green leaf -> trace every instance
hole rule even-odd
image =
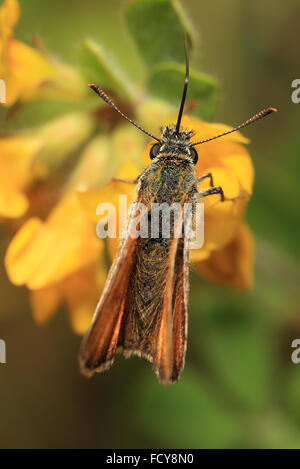
[[[300,365],[295,364],[291,363],[291,364],[285,375],[283,377],[285,384],[284,388],[285,394],[285,402],[290,411],[291,415],[297,418],[298,422],[300,421],[300,398],[299,394],[300,384]],[[285,353],[292,353],[293,349],[292,348]]]
[[[206,330],[205,339],[202,341],[205,348],[205,354],[210,366],[223,384],[223,389],[230,393],[238,400],[239,404],[251,408],[259,408],[265,405],[270,396],[270,380],[271,376],[273,359],[272,354],[274,350],[271,346],[271,340],[263,325],[249,318],[235,315],[231,316],[229,310],[222,318],[212,324],[211,328]]]
[[[150,375],[150,370],[148,370],[148,378],[142,379],[136,396],[136,407],[133,413],[136,417],[143,431],[148,433],[155,445],[159,447],[200,448],[224,448],[232,446],[239,437],[240,429],[240,422],[236,415],[224,407],[224,403],[218,402],[211,388],[191,370],[186,370],[178,383],[167,388],[155,381],[155,377]]]
[[[114,91],[120,94],[131,98],[136,95],[134,87],[122,69],[112,57],[111,53],[109,52],[100,44],[91,39],[86,39],[79,50],[79,60],[82,70],[86,77],[89,83],[96,83],[102,88]]]
[[[148,86],[150,94],[159,98],[166,100],[172,104],[179,107],[185,78],[185,66],[175,63],[169,62],[158,65],[152,70],[149,77]],[[190,74],[189,85],[186,102],[193,101],[197,102],[194,114],[199,117],[206,120],[211,120],[214,114],[218,98],[219,85],[217,81],[210,76],[190,70]]]
[[[167,61],[173,61],[181,63],[185,61],[184,44],[184,35],[186,31],[190,39],[191,34],[191,29],[180,6],[176,0],[134,0],[129,2],[125,13],[127,22],[129,29],[146,64],[150,67],[160,62]]]
[[[26,103],[21,105],[17,108],[15,113],[12,113],[13,118],[10,118],[9,114],[6,109],[0,113],[0,126],[2,130],[11,131],[26,129],[35,126],[39,126],[69,113],[79,111],[87,111],[95,109],[95,102],[92,98],[92,96],[88,96],[83,99],[76,101],[48,100],[43,99]]]

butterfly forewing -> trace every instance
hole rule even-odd
[[[142,356],[153,363],[154,369],[162,383],[167,384],[177,381],[184,364],[186,344],[188,275],[188,254],[183,226],[183,204],[180,215],[176,222],[176,226],[171,226],[170,237],[165,239],[160,230],[158,238],[146,237],[131,238],[131,227],[134,217],[130,218],[127,237],[122,243],[119,253],[111,268],[105,289],[97,306],[94,318],[81,350],[81,366],[86,375],[90,375],[95,371],[102,371],[112,364],[117,349],[122,350],[125,356],[136,355]],[[148,209],[144,216],[150,230],[151,224],[151,202],[162,202],[168,197],[172,203],[173,195],[166,184],[157,185],[157,172],[163,173],[160,168],[154,168],[141,182],[136,201],[144,203]],[[181,172],[177,171],[173,178],[182,178]]]

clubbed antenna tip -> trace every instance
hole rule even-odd
[[[228,131],[213,137],[197,142],[192,144],[192,146],[194,146],[211,141],[224,136],[232,133],[242,129],[247,126],[274,112],[278,112],[276,108],[271,107],[261,111],[249,119],[245,122],[232,129]]]

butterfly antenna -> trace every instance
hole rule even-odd
[[[160,142],[160,139],[159,139],[151,134],[151,133],[147,131],[142,127],[134,121],[125,115],[113,102],[106,94],[105,92],[96,85],[94,84],[89,84],[88,86],[101,98],[111,107],[117,112],[125,119],[137,128],[150,137],[159,142]]]
[[[189,57],[187,40],[187,36],[185,33],[185,51],[186,71],[185,80],[184,85],[181,103],[179,111],[178,118],[176,126],[176,134],[178,135],[180,130],[180,126],[182,118],[187,91],[188,87],[189,77]]]
[[[263,110],[258,113],[243,123],[231,130],[218,135],[192,144],[192,146],[194,146],[208,142],[224,136],[239,130],[257,121],[270,114],[274,112],[278,112],[276,108],[269,108],[264,110]]]

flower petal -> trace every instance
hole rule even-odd
[[[118,215],[119,203],[119,196],[124,194],[127,198],[127,207],[129,208],[130,205],[134,200],[136,192],[135,186],[132,184],[114,181],[112,181],[99,189],[90,190],[84,192],[78,191],[77,194],[79,201],[89,219],[95,223],[98,223],[101,219],[101,215],[97,214],[97,208],[100,203],[111,203],[116,208],[116,212]],[[139,173],[139,168],[130,163],[125,163],[122,167],[117,175],[118,178],[135,179]]]
[[[19,19],[20,13],[20,9],[19,4],[17,0],[6,0],[3,4],[0,9],[0,30],[7,29],[11,29],[15,26]]]
[[[219,249],[230,241],[233,237],[239,224],[243,217],[248,198],[243,197],[235,199],[234,198],[240,196],[240,189],[235,177],[228,172],[227,173],[221,168],[210,168],[210,172],[214,175],[214,185],[223,187],[225,197],[233,199],[222,202],[219,194],[208,196],[204,199],[204,249],[212,250]],[[204,188],[201,182],[200,188]]]
[[[241,224],[239,227],[235,236],[228,244],[221,249],[212,252],[209,258],[201,262],[196,262],[195,265],[197,271],[203,275],[217,282],[240,289],[247,289],[252,286],[253,276],[254,242],[252,234],[247,225]]]
[[[64,298],[68,308],[71,322],[74,330],[77,334],[84,334],[87,330],[91,322],[95,308],[99,299],[106,280],[107,273],[105,268],[103,258],[99,264],[93,264],[73,274],[66,279],[65,280],[63,286]]]
[[[62,299],[62,296],[60,284],[55,284],[30,292],[30,301],[34,319],[38,324],[45,324],[52,316],[55,312],[59,305]]]
[[[49,80],[55,76],[55,69],[51,62],[44,57],[41,53],[21,42],[14,39],[12,39],[8,42],[7,49],[7,64],[13,76],[17,83],[20,95],[23,99],[27,100],[32,98],[41,84]]]
[[[70,183],[73,187],[77,187],[81,191],[92,189],[103,186],[103,184],[108,183],[116,172],[116,166],[117,164],[116,159],[112,159],[111,156],[112,152],[110,138],[104,135],[98,135],[89,142],[82,155],[79,163],[71,175]]]
[[[6,253],[5,260],[5,264],[8,276],[12,282],[16,285],[21,285],[25,283],[28,275],[27,269],[23,265],[22,261],[24,254],[31,246],[40,231],[42,224],[41,220],[37,218],[32,218],[27,221],[17,233],[14,237],[10,244]]]
[[[69,310],[69,314],[72,326],[76,333],[80,334],[84,334],[89,327],[95,308],[100,296],[106,280],[107,273],[104,267],[103,258],[101,264],[94,263],[68,276],[62,281],[40,289],[31,291],[30,296],[31,304],[35,321],[39,324],[45,324],[54,314],[60,303],[64,302]]]
[[[15,103],[19,95],[19,88],[17,83],[14,77],[8,68],[2,64],[0,64],[0,78],[4,81],[5,85],[5,102],[1,101],[0,100],[2,106],[8,107]],[[1,47],[1,42],[0,44],[0,49]]]
[[[10,187],[10,184],[2,183],[0,193],[0,212],[3,217],[12,218],[17,218],[23,215],[27,211],[28,207],[28,200],[26,196],[21,192],[17,190]]]
[[[76,171],[75,180],[80,181],[78,195],[79,200],[91,221],[97,223],[100,218],[96,213],[99,203],[112,203],[118,211],[119,199],[119,195],[122,194],[128,196],[128,206],[132,203],[135,192],[135,188],[132,184],[113,181],[109,182],[104,186],[98,189],[93,189],[85,191],[81,190],[81,187],[93,188],[97,178],[99,186],[113,176],[117,178],[133,180],[140,174],[143,168],[141,161],[141,155],[143,147],[143,140],[135,130],[126,125],[114,132],[109,142],[107,138],[101,137],[97,137],[87,148],[83,156],[84,159]],[[88,175],[87,168],[94,158],[97,158],[100,175],[93,179]],[[111,164],[112,156],[115,163]]]
[[[97,239],[93,224],[88,221],[78,202],[77,196],[72,192],[64,197],[44,223],[34,220],[30,220],[20,229],[11,242],[6,255],[6,265],[8,274],[12,282],[18,284],[25,284],[31,289],[39,289],[62,280],[72,273],[95,261],[103,248],[103,242]],[[29,240],[28,232],[33,232]]]
[[[7,217],[20,217],[27,209],[28,204],[26,196],[22,192],[26,188],[31,176],[31,168],[33,160],[40,147],[40,139],[33,135],[25,135],[20,134],[7,137],[0,139],[0,215]]]

